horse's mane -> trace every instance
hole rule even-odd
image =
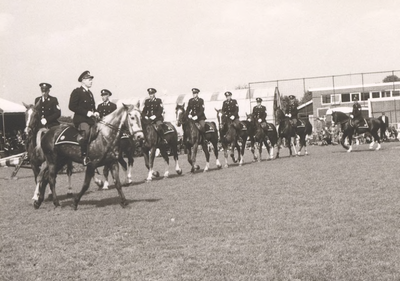
[[[127,108],[124,106],[120,107],[119,106],[116,110],[105,116],[96,124],[97,128],[96,131],[99,132],[101,131],[104,134],[108,134],[111,127],[110,125],[116,126],[114,124],[120,117],[123,113],[125,111],[127,111]],[[133,107],[133,105],[128,105],[129,107]]]

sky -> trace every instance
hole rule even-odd
[[[100,93],[101,89],[109,89],[113,94],[112,98],[147,97],[147,88],[152,87],[158,89],[158,96],[189,93],[194,86],[202,91],[223,91],[252,82],[315,76],[390,70],[399,70],[400,54],[400,37],[397,33],[400,25],[400,6],[397,1],[379,0],[352,0],[320,1],[282,0],[278,1],[260,0],[74,0],[0,0],[0,97],[19,103],[33,103],[35,97],[40,96],[40,82],[53,84],[50,94],[58,98],[64,116],[72,116],[67,106],[72,89],[81,86],[77,80],[82,71],[89,70],[94,77],[92,89],[97,103],[101,101]]]

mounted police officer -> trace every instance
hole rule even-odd
[[[73,121],[75,127],[79,130],[81,135],[77,138],[81,148],[82,161],[84,166],[88,165],[91,161],[87,155],[90,133],[90,129],[95,123],[95,118],[99,118],[100,114],[96,111],[94,98],[92,92],[89,90],[92,86],[94,76],[91,75],[89,71],[85,71],[79,76],[78,81],[81,82],[81,87],[74,89],[71,94],[69,102],[69,109],[74,112]]]
[[[40,120],[42,127],[48,128],[59,125],[58,119],[61,115],[61,110],[57,98],[49,95],[50,90],[52,85],[48,83],[40,83],[39,85],[41,89],[42,96],[35,99],[35,104],[37,108],[40,113]]]
[[[288,116],[290,120],[293,127],[296,128],[297,128],[298,120],[298,103],[294,95],[290,95],[289,98],[289,103],[286,107],[285,115]]]
[[[231,120],[231,123],[236,130],[238,134],[239,135],[242,128],[242,125],[239,119],[239,115],[238,114],[239,110],[239,106],[236,100],[232,98],[232,93],[228,91],[225,94],[226,99],[223,103],[222,109],[222,113],[228,118]]]
[[[268,125],[266,121],[267,114],[265,106],[260,103],[262,103],[262,99],[260,98],[256,98],[257,105],[253,107],[253,111],[252,113],[254,117],[257,122],[263,129],[263,130],[267,130],[268,129]]]
[[[150,89],[147,89],[149,96],[149,98],[145,100],[144,107],[142,113],[142,117],[147,120],[152,120],[150,121],[154,124],[157,131],[160,137],[163,138],[164,132],[162,127],[163,121],[163,110],[164,110],[162,101],[160,98],[156,98],[155,95],[157,91],[153,88],[148,88]]]
[[[99,104],[97,108],[97,112],[99,112],[100,118],[102,118],[107,115],[116,110],[117,107],[115,103],[112,103],[109,99],[109,98],[112,94],[109,90],[105,89],[101,90],[101,95],[103,102]]]
[[[193,96],[194,97],[189,100],[186,112],[188,118],[193,120],[194,121],[199,124],[199,131],[203,134],[205,134],[205,123],[206,117],[204,113],[205,108],[203,99],[198,97],[198,92],[199,94],[200,90],[196,88],[192,89]]]
[[[355,96],[354,101],[352,113],[350,116],[352,118],[354,126],[357,128],[362,125],[366,125],[366,123],[362,115],[362,110],[361,106],[358,102],[358,98],[356,97]]]

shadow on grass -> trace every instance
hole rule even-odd
[[[113,205],[119,205],[120,203],[120,199],[117,195],[117,197],[108,198],[97,200],[81,200],[79,203],[78,208],[79,210],[79,206],[84,205],[92,205],[96,207],[96,208],[100,208]],[[153,203],[154,203],[159,201],[163,199],[142,199],[138,200],[132,199],[127,199],[128,206],[134,203],[142,202]],[[62,208],[71,207],[72,207],[72,199],[71,201],[63,202],[62,204]]]

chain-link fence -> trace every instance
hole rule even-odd
[[[295,95],[300,101],[305,93],[311,89],[318,88],[336,88],[346,86],[357,86],[378,83],[382,83],[385,78],[389,76],[396,76],[400,78],[400,70],[392,70],[388,71],[371,72],[348,74],[321,76],[301,78],[275,80],[255,82],[249,82],[249,89],[274,88],[277,86],[282,96]]]

